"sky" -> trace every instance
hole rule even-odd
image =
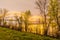
[[[37,0],[0,0],[0,8],[5,8],[9,10],[10,11],[18,11],[22,12],[23,11],[30,10],[33,15],[38,15],[39,12],[38,11],[36,8],[36,6],[35,1]]]

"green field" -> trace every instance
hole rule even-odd
[[[37,35],[35,34],[25,32],[21,32],[13,30],[6,28],[4,28],[0,27],[0,40],[60,40],[58,39],[49,37]]]

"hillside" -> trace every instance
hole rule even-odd
[[[42,36],[30,33],[25,32],[21,32],[13,30],[6,28],[4,28],[0,27],[0,40],[59,40],[55,38],[45,37],[47,36]]]

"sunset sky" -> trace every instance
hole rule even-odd
[[[5,8],[11,11],[22,11],[31,10],[32,14],[38,14],[38,10],[36,8],[35,0],[0,0],[0,8]]]

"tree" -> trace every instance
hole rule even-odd
[[[58,17],[59,16],[59,12],[58,11],[59,11],[59,3],[58,3],[58,0],[50,0],[49,7],[48,9],[49,12],[48,13],[50,18],[50,21],[49,21],[51,25],[51,22],[53,22],[54,21],[57,25],[60,28],[60,24],[59,24],[59,18]],[[60,30],[60,29],[59,30]],[[53,30],[52,31],[53,31]]]
[[[44,25],[45,33],[43,34],[47,35],[47,27],[46,29],[47,25],[47,21],[46,23],[47,18],[46,17],[48,4],[48,0],[37,0],[36,3],[38,10],[39,8],[40,13],[44,18],[43,27]]]
[[[2,16],[0,15],[0,25],[1,27]],[[1,14],[2,13],[2,9],[0,7],[0,14]]]
[[[0,22],[1,20],[0,25],[2,21],[3,25],[7,22],[4,22],[4,18],[6,14],[8,11],[8,10],[4,8],[2,9],[1,7],[0,12],[0,13],[2,16],[0,18]],[[2,15],[2,14],[3,14],[4,15]]]
[[[22,31],[22,20],[23,22],[22,16],[18,17],[16,14],[15,17],[19,25],[18,30]]]
[[[31,15],[31,14],[30,10],[29,10],[25,12],[24,16],[25,22],[24,20],[25,26],[25,31],[29,31],[27,30],[28,28],[28,19]]]
[[[2,9],[3,16],[2,21],[3,19],[3,25],[5,25],[5,19],[4,21],[5,16],[8,11],[7,9]]]

